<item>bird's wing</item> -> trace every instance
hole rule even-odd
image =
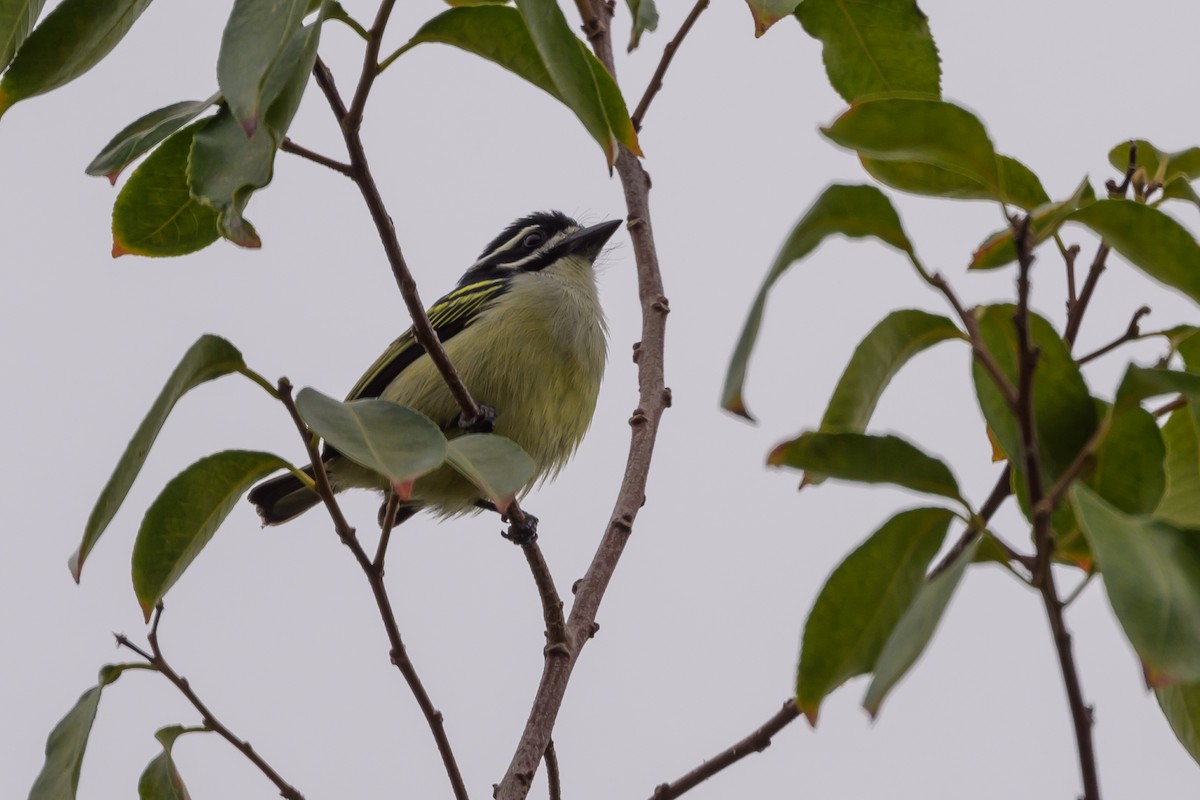
[[[484,304],[506,292],[510,285],[506,278],[495,278],[472,283],[458,288],[437,301],[427,312],[431,323],[440,341],[445,342],[467,327],[474,319]],[[417,341],[411,328],[391,344],[359,380],[346,397],[346,401],[379,397],[389,384],[406,368],[426,351]]]

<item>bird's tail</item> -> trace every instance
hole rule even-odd
[[[316,492],[308,487],[295,475],[290,472],[258,484],[248,493],[247,498],[254,506],[263,524],[268,526],[287,522],[321,502]],[[311,478],[314,474],[311,466],[306,466],[302,471]]]

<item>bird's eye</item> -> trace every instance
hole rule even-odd
[[[527,235],[522,241],[522,245],[527,248],[533,249],[544,243],[546,239],[545,234],[539,231],[535,231]]]

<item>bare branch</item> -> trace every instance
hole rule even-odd
[[[700,14],[709,6],[710,0],[697,0],[691,11],[685,19],[676,35],[667,44],[664,48],[661,59],[631,119],[635,130],[640,131],[642,126],[642,122],[650,104],[663,85],[663,78],[677,50],[694,25]]]
[[[280,146],[281,150],[301,157],[340,173],[348,177],[352,177],[352,169],[349,165],[315,152],[299,145],[289,138],[285,138]]]
[[[938,272],[928,278],[929,284],[940,291],[949,302],[966,329],[974,354],[1005,398],[1010,407],[1015,406],[1017,399],[1016,390],[995,361],[983,340],[975,315],[965,308],[946,279]]]
[[[1127,342],[1138,340],[1143,336],[1140,330],[1140,319],[1151,312],[1150,306],[1142,306],[1136,311],[1124,333],[1113,341],[1084,356],[1077,359],[1077,364],[1081,366],[1112,351]]]
[[[1084,315],[1095,289],[1097,283],[1106,266],[1106,258],[1110,251],[1108,245],[1102,243],[1098,248],[1076,303],[1068,309],[1068,318],[1063,338],[1069,348],[1074,345]]]
[[[547,770],[548,788],[549,800],[562,800],[561,777],[557,755],[553,740],[548,743],[545,755],[545,761]]]

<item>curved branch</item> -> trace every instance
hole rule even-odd
[[[672,38],[664,48],[661,60],[631,118],[635,130],[641,132],[642,122],[651,102],[663,86],[663,78],[677,50],[694,25],[700,14],[709,6],[710,0],[697,0],[696,4],[685,19],[675,37]]]

